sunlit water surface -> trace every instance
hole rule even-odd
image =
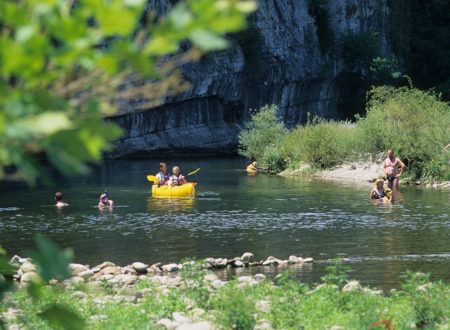
[[[375,204],[368,200],[369,186],[356,186],[310,180],[261,175],[249,176],[243,171],[246,162],[240,159],[218,158],[220,159],[176,160],[168,164],[180,164],[185,173],[200,167],[198,174],[190,178],[198,182],[196,199],[163,200],[151,198],[147,174],[154,174],[158,160],[124,160],[107,162],[88,177],[72,179],[55,179],[55,187],[30,190],[23,186],[2,185],[0,201],[0,244],[12,254],[23,254],[33,247],[33,235],[43,233],[62,246],[73,247],[77,261],[93,265],[108,260],[124,265],[134,261],[153,262],[176,262],[185,258],[234,257],[251,250],[259,259],[271,255],[286,259],[290,254],[313,257],[317,262],[303,267],[291,268],[299,279],[306,282],[318,282],[331,258],[342,257],[352,268],[352,277],[372,286],[386,288],[399,286],[399,275],[407,269],[431,272],[435,279],[450,280],[450,242],[449,192],[425,189],[403,188],[397,202],[391,206]],[[95,208],[99,196],[106,187],[116,205],[112,211]],[[61,190],[69,206],[63,209],[53,207],[53,193]],[[264,267],[250,270],[240,269],[240,273],[266,272],[270,275],[276,274],[280,269]]]

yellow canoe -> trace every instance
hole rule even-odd
[[[157,185],[152,185],[152,196],[160,198],[168,198],[191,197],[195,197],[195,187],[197,183],[193,182],[189,182],[180,186],[176,186],[172,187],[166,185],[158,187]]]

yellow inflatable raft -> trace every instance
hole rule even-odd
[[[189,182],[180,186],[176,186],[172,187],[166,185],[158,187],[157,185],[152,185],[152,196],[160,198],[168,198],[191,197],[195,197],[195,187],[197,183],[193,182]]]

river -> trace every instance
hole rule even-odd
[[[198,182],[196,199],[161,200],[152,198],[146,175],[156,172],[158,160],[124,160],[108,161],[85,178],[55,178],[52,188],[29,189],[21,185],[3,185],[0,200],[0,243],[9,253],[22,255],[33,247],[33,235],[43,233],[62,247],[73,246],[76,261],[93,265],[108,260],[123,265],[136,261],[148,262],[176,262],[186,258],[223,257],[239,256],[249,250],[261,259],[271,255],[284,259],[291,255],[312,257],[317,261],[312,265],[291,269],[299,279],[308,283],[319,281],[330,259],[339,257],[352,267],[351,277],[371,286],[385,288],[398,287],[400,274],[408,269],[431,272],[434,279],[450,280],[450,227],[449,206],[450,192],[402,186],[398,202],[391,206],[375,204],[368,200],[369,186],[355,186],[313,180],[262,175],[249,176],[244,172],[246,161],[238,158],[203,158],[198,160],[180,159],[169,161],[169,165],[180,164],[184,173],[200,167],[200,171],[190,179]],[[96,206],[99,196],[106,187],[116,205],[112,211],[100,211]],[[53,205],[54,191],[62,191],[69,206],[63,209],[56,209]],[[266,267],[239,272],[265,272],[272,276],[280,269]]]

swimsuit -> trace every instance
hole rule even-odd
[[[380,194],[375,188],[374,190],[375,194],[374,195],[374,199],[382,199],[385,195],[384,188],[381,194],[380,196]]]

